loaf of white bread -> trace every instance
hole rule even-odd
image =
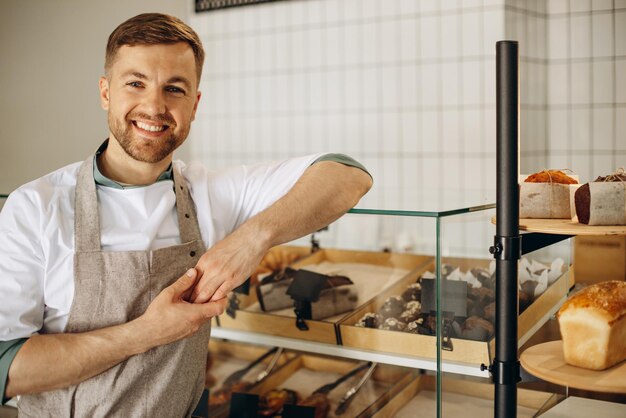
[[[563,341],[564,358],[568,364],[592,370],[604,370],[626,359],[626,281],[608,281],[589,286],[577,293],[565,302],[559,311],[558,316],[560,330]]]

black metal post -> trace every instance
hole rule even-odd
[[[517,389],[520,373],[517,338],[518,300],[518,261],[521,257],[521,238],[519,232],[519,190],[518,186],[519,168],[519,96],[518,45],[517,41],[501,41],[496,43],[496,90],[497,134],[497,213],[496,234],[492,251],[496,260],[496,351],[492,370],[495,386],[495,418],[516,418]]]

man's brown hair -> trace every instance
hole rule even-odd
[[[199,84],[204,60],[204,51],[200,40],[196,32],[181,20],[173,16],[157,13],[144,13],[131,18],[122,23],[112,32],[108,39],[105,60],[105,72],[108,73],[115,59],[118,49],[123,46],[167,44],[182,42],[188,43],[192,49],[195,59],[197,76]]]

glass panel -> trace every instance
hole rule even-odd
[[[357,208],[375,208],[379,210],[400,210],[428,212],[435,212],[439,213],[459,209],[485,205],[495,202],[495,195],[494,190],[484,189],[466,189],[432,188],[419,187],[408,192],[405,199],[401,194],[398,198],[388,198],[386,194],[387,190],[382,188],[378,188],[376,182],[373,187],[357,206]]]
[[[481,370],[481,364],[489,365],[491,350],[494,337],[495,311],[495,264],[487,251],[493,240],[495,228],[490,221],[496,210],[490,210],[471,212],[440,218],[441,224],[439,237],[440,247],[440,261],[438,278],[440,282],[440,298],[441,348],[439,352],[442,360],[442,367],[437,375],[438,379],[437,386],[439,397],[441,417],[457,416],[461,406],[455,402],[465,402],[460,398],[447,399],[451,395],[445,390],[449,379],[461,379],[463,374],[471,374],[493,394],[493,386],[488,374]],[[492,404],[485,402],[480,408],[493,409]],[[474,415],[462,414],[466,416],[493,416],[493,412],[482,415]]]

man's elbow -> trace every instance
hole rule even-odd
[[[346,191],[348,196],[349,202],[347,206],[350,208],[354,207],[366,193],[370,190],[373,185],[373,179],[368,173],[358,168],[345,166],[347,172],[345,177],[346,181]]]

